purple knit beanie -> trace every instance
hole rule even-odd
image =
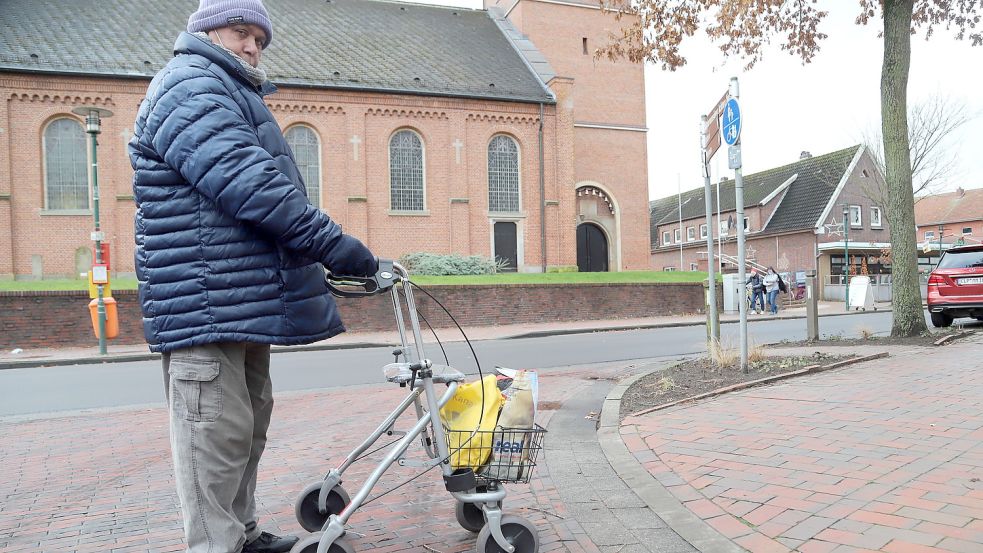
[[[273,36],[271,23],[268,12],[263,5],[262,0],[200,0],[199,9],[189,17],[187,31],[191,33],[208,31],[237,24],[255,24],[262,28],[266,35],[266,41],[263,46],[264,49],[269,46]]]

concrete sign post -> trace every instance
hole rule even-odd
[[[740,138],[742,123],[739,101],[739,85],[737,77],[733,77],[730,81],[730,97],[724,107],[721,126],[724,141],[731,147],[728,156],[730,168],[735,169],[735,199],[737,215],[736,227],[737,231],[738,268],[739,280],[743,285],[747,280],[746,267],[744,213],[744,201],[743,180],[741,168],[741,147]],[[748,331],[747,327],[748,305],[743,299],[740,303],[740,362],[742,372],[748,373]]]

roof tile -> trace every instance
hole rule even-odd
[[[531,102],[553,102],[547,90],[486,11],[377,0],[268,0],[267,6],[274,24],[274,40],[262,63],[271,79],[278,84],[484,98]],[[0,16],[0,69],[102,75],[151,77],[170,60],[175,37],[186,28],[188,16],[197,8],[198,0],[72,0],[4,0]],[[63,29],[85,30],[66,34]]]
[[[974,221],[983,220],[983,188],[978,189],[965,190],[916,198],[915,209],[915,216],[916,224],[920,226],[927,225]]]

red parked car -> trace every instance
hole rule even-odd
[[[944,252],[938,266],[930,275],[927,288],[927,302],[932,322],[935,327],[950,327],[954,318],[971,317],[983,321],[983,244],[978,245],[955,247]]]

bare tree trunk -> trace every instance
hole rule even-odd
[[[882,126],[888,199],[887,216],[891,225],[893,300],[893,319],[892,336],[914,336],[927,329],[923,312],[917,269],[917,247],[915,232],[914,207],[907,116],[907,90],[910,62],[910,33],[914,0],[884,0],[884,55],[881,80]]]

